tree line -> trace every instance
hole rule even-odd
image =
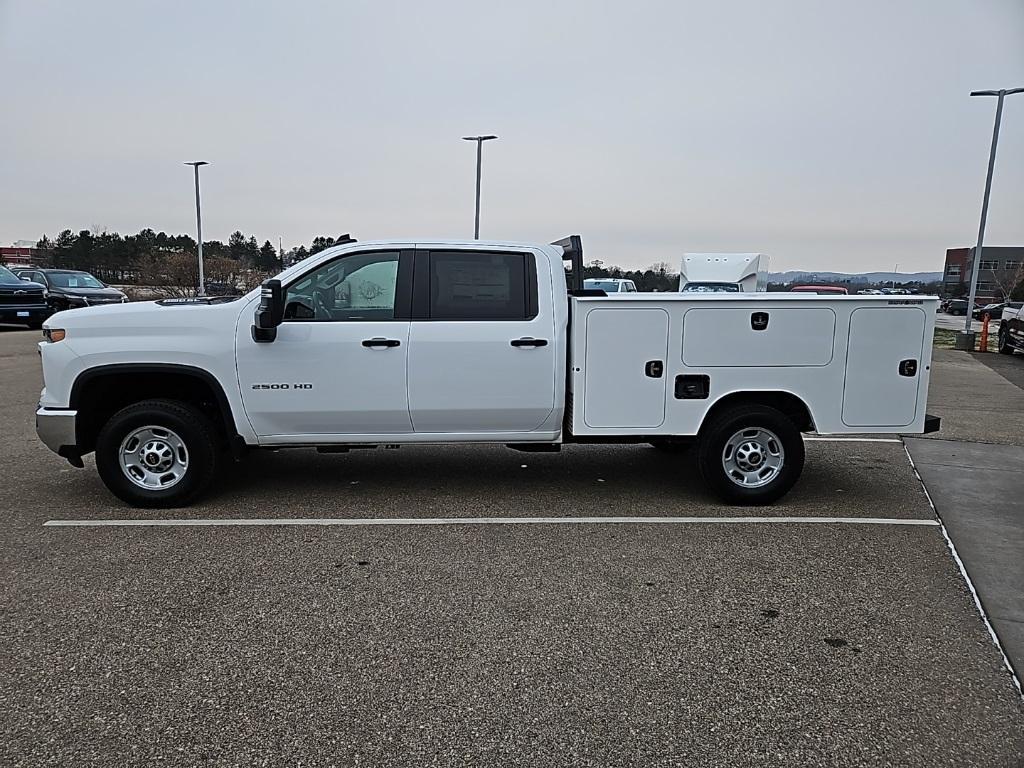
[[[673,292],[678,290],[679,280],[679,274],[671,271],[669,265],[664,262],[656,263],[645,269],[628,270],[614,265],[606,266],[602,260],[594,260],[583,266],[584,279],[599,278],[608,278],[632,280],[639,292]]]
[[[171,293],[187,295],[198,285],[197,241],[189,235],[160,233],[147,227],[136,234],[122,236],[116,232],[82,230],[77,233],[67,228],[54,236],[44,235],[37,243],[39,266],[88,271],[108,283],[161,286],[169,288]],[[221,282],[240,288],[257,284],[264,276],[278,272],[281,268],[334,245],[340,238],[318,236],[307,246],[300,246],[281,254],[268,239],[260,246],[256,237],[236,230],[226,241],[215,240],[203,241],[204,269],[206,281]]]

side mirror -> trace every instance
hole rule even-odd
[[[252,328],[252,336],[255,341],[260,343],[273,342],[276,338],[277,328],[283,320],[284,308],[284,289],[279,279],[268,279],[263,282],[261,288],[261,300],[254,317],[254,324]]]

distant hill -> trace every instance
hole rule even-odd
[[[789,284],[794,283],[840,283],[845,282],[871,284],[894,281],[898,283],[919,282],[924,283],[942,281],[942,272],[899,273],[893,272],[845,273],[822,271],[817,272],[803,271],[769,272],[769,282]]]

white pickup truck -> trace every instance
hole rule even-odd
[[[1000,353],[1012,355],[1015,350],[1024,351],[1024,302],[1016,301],[1010,301],[1003,307],[998,334],[998,349]]]
[[[169,300],[63,311],[48,319],[40,347],[44,381],[36,416],[38,433],[45,444],[79,468],[90,451],[106,487],[129,504],[145,507],[180,506],[195,498],[214,478],[223,457],[241,458],[248,449],[312,447],[331,453],[380,444],[496,443],[523,450],[556,451],[566,443],[648,443],[671,452],[695,443],[701,476],[726,502],[768,504],[788,491],[802,472],[804,449],[801,433],[919,433],[938,429],[938,420],[925,414],[936,298],[797,295],[790,293],[752,295],[623,293],[612,296],[582,288],[582,248],[578,235],[549,245],[478,241],[346,242],[296,264],[241,298]]]

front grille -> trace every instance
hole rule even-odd
[[[17,289],[13,291],[9,289],[0,291],[0,305],[36,305],[44,303],[43,293],[41,289]]]

